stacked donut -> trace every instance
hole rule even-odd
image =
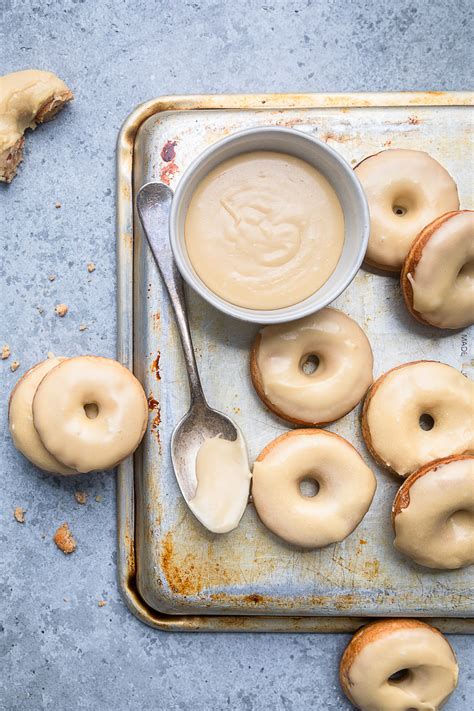
[[[145,432],[148,412],[147,401],[143,389],[133,374],[115,360],[93,356],[80,356],[72,358],[50,357],[31,368],[17,383],[11,395],[9,405],[9,422],[11,435],[18,450],[35,465],[48,472],[68,475],[112,468],[136,450]]]
[[[365,399],[362,417],[362,432],[369,451],[378,462],[397,475],[406,478],[396,496],[392,508],[392,521],[395,533],[394,545],[401,552],[422,566],[440,569],[454,569],[474,564],[474,384],[451,366],[434,361],[418,361],[399,366],[382,375],[371,387]]]
[[[474,322],[474,212],[470,210],[459,210],[459,198],[456,184],[444,167],[424,151],[401,149],[389,149],[370,156],[358,164],[355,170],[367,197],[371,219],[369,243],[366,258],[368,264],[386,271],[401,272],[401,288],[408,311],[420,322],[444,329],[464,328]]]

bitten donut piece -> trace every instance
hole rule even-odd
[[[474,456],[454,456],[431,463],[409,476],[401,486],[395,498],[392,510],[392,521],[395,533],[394,546],[402,553],[422,566],[439,569],[456,569],[474,564]]]
[[[388,149],[364,159],[355,168],[356,174],[361,183],[368,201],[370,214],[370,234],[366,259],[367,263],[382,269],[392,271],[400,270],[414,240],[424,227],[442,214],[459,208],[459,199],[456,184],[445,168],[428,154],[422,151],[403,149]]]
[[[24,133],[27,128],[35,129],[36,125],[52,119],[63,106],[72,99],[73,95],[65,83],[53,73],[45,71],[32,69],[16,72],[0,77],[0,181],[11,182],[23,157]]]
[[[465,210],[448,213],[435,220],[422,230],[416,239],[405,261],[401,275],[401,286],[406,305],[411,314],[421,322],[441,328],[457,329],[466,327],[474,323],[474,211]]]
[[[16,384],[11,394],[9,404],[9,428],[15,447],[31,462],[44,471],[66,475],[78,473],[73,469],[68,467],[49,453],[42,443],[34,426],[33,419],[32,404],[38,385],[47,374],[64,360],[63,358],[53,357],[40,362],[25,373]]]
[[[375,476],[352,445],[341,437],[323,430],[314,429],[288,431],[270,443],[261,453],[254,464],[252,486],[253,503],[262,522],[276,535],[293,545],[308,548],[318,548],[343,540],[356,528],[369,509],[376,489]],[[314,487],[308,496],[305,492],[303,486]]]
[[[436,629],[425,623],[412,619],[388,619],[366,625],[355,634],[343,653],[340,663],[340,682],[344,692],[351,702],[361,711],[413,711],[417,710],[436,711],[441,708],[458,684],[458,666],[454,652],[446,638]]]
[[[398,366],[379,377],[367,393],[362,414],[362,431],[367,447],[376,460],[400,476],[405,477],[429,462],[455,454],[474,453],[474,384],[453,367],[434,361],[417,361]]]
[[[250,367],[252,380],[257,393],[268,408],[287,421],[303,425],[323,425],[338,419],[351,411],[364,396],[372,381],[373,356],[369,341],[358,324],[342,312],[332,308],[326,308],[314,314],[293,322],[266,327],[258,334],[251,353]]]
[[[116,361],[104,357],[80,356],[63,361],[40,382],[33,401],[33,417],[35,427],[44,445],[52,455],[80,472],[112,468],[133,452],[138,447],[146,428],[148,412],[146,396],[140,383],[130,371]]]

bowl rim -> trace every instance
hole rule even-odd
[[[370,226],[370,217],[367,199],[360,183],[353,169],[343,156],[325,142],[301,130],[279,126],[266,125],[237,131],[212,144],[193,159],[180,178],[173,198],[169,221],[169,239],[174,259],[180,273],[186,283],[206,301],[221,312],[243,321],[265,325],[289,322],[299,319],[321,310],[333,302],[351,283],[362,265],[368,245]],[[339,284],[332,290],[330,295],[322,300],[321,304],[316,305],[310,301],[316,295],[317,291],[300,302],[276,309],[253,309],[237,305],[225,300],[210,289],[187,262],[182,257],[178,243],[180,239],[178,225],[178,216],[182,201],[186,195],[188,186],[193,177],[202,164],[225,147],[248,136],[266,133],[283,134],[297,140],[315,144],[339,165],[356,198],[357,205],[361,212],[361,222],[362,226],[356,258]],[[182,251],[186,252],[184,233]],[[331,183],[338,197],[339,195],[335,185]],[[228,159],[225,157],[215,165]],[[250,151],[243,149],[242,154]],[[315,166],[311,161],[307,161],[311,165]]]

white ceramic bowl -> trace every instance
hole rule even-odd
[[[367,202],[361,186],[352,168],[339,154],[326,144],[298,130],[276,127],[262,127],[237,132],[211,146],[195,159],[182,176],[174,196],[170,218],[170,240],[175,260],[179,270],[186,282],[211,304],[224,313],[245,321],[266,324],[280,323],[297,319],[321,309],[336,299],[354,278],[365,256],[369,234],[369,214]],[[345,224],[345,240],[341,256],[335,270],[321,288],[304,300],[288,307],[271,310],[251,309],[235,305],[223,299],[208,288],[196,273],[187,254],[184,234],[185,218],[192,195],[200,182],[211,170],[224,161],[242,153],[262,150],[274,151],[293,155],[311,164],[323,174],[335,190],[343,209]]]

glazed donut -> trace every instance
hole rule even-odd
[[[9,428],[15,447],[31,462],[44,471],[66,475],[76,474],[75,470],[64,465],[50,454],[43,445],[34,426],[32,408],[32,402],[38,386],[44,376],[59,364],[65,358],[51,357],[37,364],[27,371],[16,384],[11,394],[9,402]]]
[[[31,69],[16,72],[0,77],[0,181],[11,182],[23,157],[24,133],[27,128],[34,129],[36,125],[51,120],[65,104],[73,99],[73,95],[65,83],[51,72]]]
[[[369,341],[357,323],[342,312],[332,308],[326,308],[314,314],[290,323],[265,327],[257,336],[251,353],[250,368],[252,381],[258,395],[267,407],[285,420],[302,425],[323,425],[338,419],[352,410],[365,394],[372,381],[373,356]],[[310,374],[305,368],[312,363],[316,363],[316,370]]]
[[[448,213],[436,219],[423,229],[414,242],[405,261],[401,275],[401,286],[406,305],[411,314],[421,322],[441,328],[457,329],[466,327],[474,323],[474,211],[464,210]]]
[[[408,477],[400,488],[395,498],[392,509],[392,521],[395,533],[394,547],[420,565],[431,568],[444,569],[455,569],[474,564],[474,457],[456,455],[430,463]]]
[[[375,476],[352,445],[340,436],[320,429],[292,430],[275,439],[260,453],[253,467],[252,494],[254,506],[261,520],[273,533],[291,544],[305,548],[318,548],[343,540],[356,528],[369,509],[376,489]],[[303,493],[302,483],[319,487],[316,493],[308,496]]]
[[[459,199],[456,184],[447,171],[434,159],[424,151],[401,149],[388,149],[380,152],[365,159],[354,168],[368,200],[370,215],[370,234],[366,260],[368,264],[389,271],[399,271],[408,252],[415,238],[424,227],[442,214],[459,208]]]
[[[457,686],[458,666],[454,652],[446,638],[436,629],[425,623],[414,619],[388,619],[368,624],[357,631],[342,655],[339,671],[341,687],[348,698],[360,711],[438,711]]]
[[[474,452],[474,413],[473,408],[474,384],[453,367],[434,361],[416,361],[395,367],[378,378],[367,393],[362,414],[362,432],[367,446],[373,457],[384,466],[403,477],[408,475],[427,463],[450,455]]]
[[[145,394],[139,382],[132,373],[116,361],[104,357],[80,356],[63,361],[48,373],[39,384],[33,400],[33,415],[34,425],[45,447],[54,457],[80,472],[112,468],[137,449],[146,429],[148,410]]]

